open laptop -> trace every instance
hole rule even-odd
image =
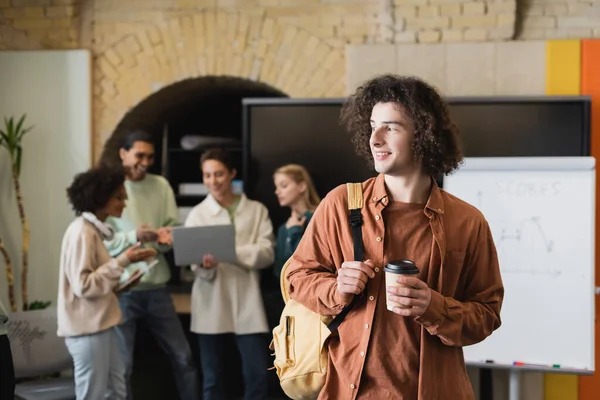
[[[177,266],[186,266],[192,264],[201,264],[203,255],[211,254],[220,262],[226,262],[233,263],[237,262],[235,243],[235,229],[233,225],[229,224],[227,225],[218,225],[195,227],[172,227],[172,233],[173,241],[174,261]]]

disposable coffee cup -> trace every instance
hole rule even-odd
[[[403,259],[401,260],[392,260],[384,267],[386,284],[386,301],[387,309],[391,311],[393,307],[408,308],[408,306],[403,306],[389,301],[390,294],[387,292],[387,288],[391,286],[400,287],[406,287],[406,285],[397,282],[397,278],[400,276],[416,276],[420,271],[413,261]]]

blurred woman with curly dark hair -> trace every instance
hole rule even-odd
[[[126,399],[126,389],[124,374],[124,365],[118,348],[114,328],[121,321],[121,313],[116,293],[122,273],[130,263],[152,258],[157,252],[153,249],[142,249],[136,244],[116,258],[111,258],[102,242],[114,233],[109,225],[104,222],[108,216],[119,217],[124,209],[127,196],[124,186],[124,170],[99,167],[77,175],[67,191],[68,198],[77,216],[67,229],[63,237],[60,261],[59,290],[57,303],[58,335],[65,337],[65,342],[74,362],[74,374],[77,399]]]
[[[368,160],[380,175],[362,183],[364,203],[361,211],[364,255],[354,262],[354,250],[348,213],[347,189],[344,184],[330,192],[320,204],[290,262],[287,273],[292,298],[322,315],[338,315],[345,306],[355,306],[340,326],[337,337],[329,341],[329,361],[326,380],[318,398],[359,397],[363,399],[395,398],[418,399],[473,399],[474,395],[465,368],[462,347],[481,342],[500,326],[500,312],[504,294],[494,242],[487,221],[476,208],[439,188],[434,178],[451,172],[458,167],[462,159],[457,130],[440,95],[431,85],[416,77],[382,75],[367,81],[350,96],[342,111],[342,120],[352,134],[356,150]]]

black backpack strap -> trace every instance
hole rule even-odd
[[[362,230],[363,220],[361,210],[363,205],[362,184],[360,183],[348,183],[348,207],[350,211],[349,216],[350,225],[352,230],[354,249],[354,261],[364,261],[364,250],[362,236]],[[344,307],[340,313],[328,324],[328,329],[332,332],[336,331],[349,312],[353,308],[360,298],[360,296],[354,296],[350,304]]]

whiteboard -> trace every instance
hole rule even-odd
[[[492,363],[496,366],[513,367],[516,361],[534,369],[568,370],[585,372],[594,370],[594,294],[595,165],[595,158],[589,157],[520,158],[466,158],[464,164],[453,174],[444,179],[443,189],[474,206],[482,212],[490,226],[498,254],[501,273],[505,289],[505,296],[501,312],[502,326],[481,343],[463,348],[466,362],[470,364]]]

